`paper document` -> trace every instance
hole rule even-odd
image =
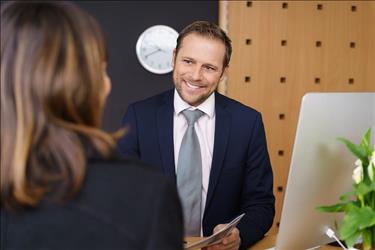
[[[234,219],[223,228],[217,232],[212,235],[197,242],[189,244],[190,245],[185,246],[185,250],[189,250],[202,248],[205,247],[219,243],[222,239],[226,237],[231,230],[236,226],[245,214],[243,213]]]

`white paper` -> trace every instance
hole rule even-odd
[[[231,230],[236,226],[245,214],[243,213],[234,219],[223,228],[217,232],[212,235],[197,242],[191,244],[185,247],[185,250],[188,250],[197,249],[213,245],[219,243],[222,239],[226,237]]]

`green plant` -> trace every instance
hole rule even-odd
[[[348,247],[352,247],[360,236],[362,237],[362,245],[364,250],[375,249],[375,149],[374,151],[375,145],[371,145],[370,139],[371,137],[371,129],[368,129],[364,135],[359,145],[357,145],[344,138],[339,138],[358,159],[355,163],[356,167],[353,172],[353,190],[340,196],[340,202],[336,204],[328,206],[321,206],[317,208],[319,211],[328,212],[345,212],[342,223],[339,228],[340,238],[345,241],[345,242]]]

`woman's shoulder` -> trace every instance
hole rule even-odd
[[[152,180],[156,179],[165,180],[166,178],[159,172],[152,167],[138,160],[134,159],[124,158],[117,156],[111,159],[92,159],[88,161],[87,168],[87,176],[97,176],[101,178],[112,178],[116,179],[118,178],[123,180],[128,179],[133,179]]]
[[[87,171],[83,189],[87,191],[102,189],[97,192],[103,194],[102,190],[105,190],[105,193],[111,192],[111,196],[132,197],[137,194],[138,200],[142,199],[142,197],[147,197],[151,194],[154,194],[154,198],[164,193],[168,193],[169,195],[176,192],[176,188],[170,180],[152,167],[138,160],[116,157],[109,160],[99,159],[89,160],[87,166]]]
[[[87,246],[94,246],[100,249],[101,244],[105,244],[133,249],[145,249],[147,244],[156,244],[150,243],[155,232],[161,235],[159,240],[163,241],[162,234],[174,235],[174,240],[170,239],[165,241],[166,246],[174,247],[163,247],[163,249],[179,249],[182,233],[182,216],[176,188],[162,174],[158,173],[145,164],[136,160],[115,158],[110,160],[98,159],[92,159],[88,161],[85,179],[79,193],[71,200],[65,204],[61,205],[47,201],[37,208],[32,210],[28,210],[20,217],[8,215],[8,223],[13,223],[13,228],[25,228],[25,225],[33,225],[33,234],[29,234],[20,244],[28,244],[33,235],[51,235],[52,240],[58,236],[57,230],[65,230],[69,232],[66,242],[56,239],[63,246],[69,246],[74,241],[78,241]],[[168,221],[168,228],[163,228],[164,224],[157,221]],[[140,234],[145,240],[139,241]],[[82,229],[90,227],[89,231]],[[78,226],[71,227],[78,222]],[[101,237],[93,237],[94,234]],[[3,209],[0,215],[3,216]],[[149,230],[153,228],[158,230]]]

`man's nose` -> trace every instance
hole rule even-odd
[[[198,81],[196,80],[201,80],[202,76],[202,72],[200,67],[198,66],[197,66],[193,68],[192,76],[193,80]]]

